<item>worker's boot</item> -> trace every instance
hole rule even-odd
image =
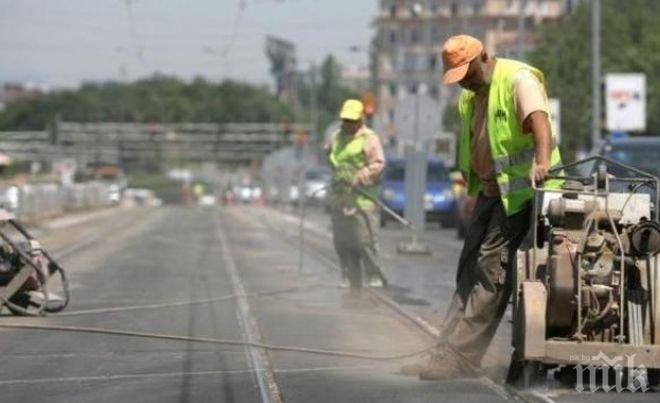
[[[385,285],[380,275],[375,275],[370,277],[368,282],[368,286],[374,288],[381,288]]]
[[[477,369],[456,353],[446,348],[438,348],[430,353],[425,357],[414,363],[405,365],[401,368],[401,373],[405,375],[416,376],[423,380],[446,380],[460,378],[472,377],[476,375]]]
[[[342,274],[339,287],[343,289],[351,288],[350,287],[351,285],[350,280],[347,275],[346,275],[342,273]]]

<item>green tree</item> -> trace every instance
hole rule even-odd
[[[544,71],[547,78],[549,96],[559,98],[561,102],[562,132],[563,148],[570,153],[589,145],[592,112],[591,99],[591,15],[589,2],[582,2],[575,12],[556,23],[547,24],[540,28],[540,40],[534,51],[530,53],[530,62]],[[660,32],[657,28],[657,23],[660,19],[660,2],[653,0],[602,0],[602,49],[601,60],[603,73],[641,72],[647,75],[647,135],[660,133],[660,110],[660,80],[656,79],[660,66]]]
[[[111,121],[140,122],[181,122],[185,121],[225,123],[230,122],[268,122],[291,121],[293,117],[292,109],[272,96],[265,88],[231,81],[213,83],[198,77],[189,83],[176,78],[156,75],[152,77],[128,84],[112,82],[102,83],[86,83],[76,90],[57,91],[34,99],[17,102],[9,105],[0,115],[0,130],[27,129],[43,129],[58,115],[62,120],[87,122],[92,121],[106,122]]]
[[[332,122],[337,119],[337,115],[342,103],[349,98],[359,98],[359,94],[341,85],[341,67],[333,55],[327,55],[316,72],[316,92],[318,111],[318,121],[319,125],[317,132],[323,130]],[[303,106],[303,116],[300,120],[309,122],[311,104],[312,90],[309,78],[300,84],[299,92],[300,100]]]

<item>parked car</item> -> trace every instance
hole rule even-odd
[[[660,176],[660,165],[659,161],[660,151],[660,136],[649,136],[629,137],[624,134],[618,134],[609,137],[592,150],[592,155],[600,155],[621,163],[646,172],[657,177]],[[609,166],[608,173],[618,177],[635,177],[639,175],[621,167]],[[613,182],[611,186],[611,190],[619,192],[629,192],[628,184],[620,182]],[[654,201],[656,193],[652,188],[645,186],[634,190],[639,193],[647,193],[651,195],[651,200]],[[596,164],[590,164],[580,173],[589,175],[594,173],[597,169]]]
[[[324,201],[327,194],[327,188],[331,181],[331,171],[327,168],[315,168],[307,171],[305,175],[305,194],[308,203],[320,204]]]
[[[427,183],[424,198],[424,204],[427,222],[438,222],[444,227],[451,227],[455,224],[456,212],[456,199],[452,190],[452,182],[449,177],[449,173],[443,162],[438,159],[429,159],[427,166]],[[399,214],[403,214],[405,203],[405,159],[392,159],[387,162],[381,185],[381,199],[386,205]],[[387,222],[392,219],[382,211],[381,216],[381,226],[385,226]]]
[[[308,205],[321,205],[324,201],[328,192],[327,189],[330,183],[332,174],[329,168],[319,167],[306,169],[305,173],[303,185],[305,201]],[[299,203],[300,195],[299,185],[295,183],[291,185],[289,192],[289,198],[292,204],[296,205]]]

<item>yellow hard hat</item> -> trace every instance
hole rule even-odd
[[[341,118],[339,119],[356,120],[362,119],[364,110],[364,107],[362,102],[358,100],[354,99],[349,99],[344,102],[339,116]]]

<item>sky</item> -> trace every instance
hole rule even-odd
[[[158,73],[189,79],[196,76],[202,76],[212,80],[231,79],[259,84],[270,84],[269,63],[263,51],[266,35],[281,37],[295,43],[297,51],[298,67],[304,69],[312,63],[318,63],[328,54],[334,54],[344,65],[367,65],[366,49],[373,35],[372,22],[377,9],[378,0],[0,0],[0,82],[31,82],[57,88],[78,86],[81,82],[112,80],[131,81]],[[361,50],[351,51],[357,45]]]

